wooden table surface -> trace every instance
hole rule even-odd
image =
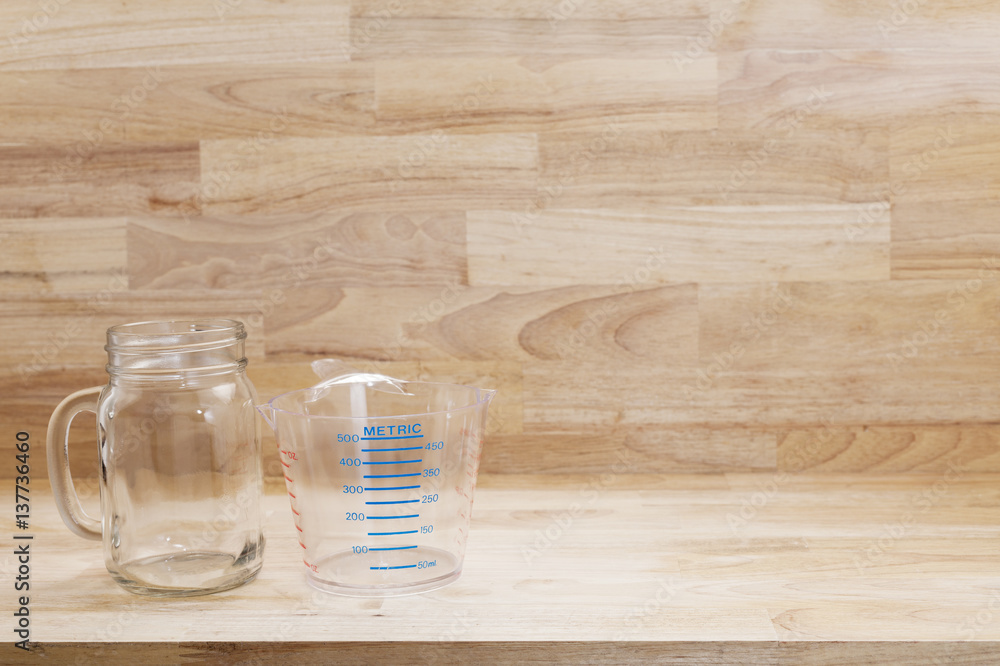
[[[221,594],[178,600],[148,599],[123,591],[106,574],[99,545],[73,537],[61,524],[50,498],[34,497],[31,606],[33,634],[41,652],[55,658],[74,654],[123,659],[224,656],[236,662],[295,649],[298,660],[473,659],[516,661],[528,658],[625,661],[670,656],[764,660],[784,658],[836,664],[856,658],[890,657],[900,663],[930,663],[929,659],[984,659],[998,649],[1000,598],[1000,492],[994,476],[958,472],[950,475],[842,476],[704,475],[484,476],[478,489],[465,571],[454,585],[417,596],[363,600],[316,592],[305,583],[286,497],[276,485],[267,495],[267,550],[264,570],[253,583]]]

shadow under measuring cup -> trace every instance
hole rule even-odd
[[[389,389],[381,382],[351,382],[302,389],[275,397],[258,408],[274,430],[309,584],[323,591],[354,596],[391,596],[429,591],[456,581],[461,574],[488,408],[495,391],[460,385],[423,382],[400,382]]]

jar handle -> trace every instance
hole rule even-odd
[[[89,516],[84,510],[72,480],[69,463],[68,441],[69,429],[73,420],[79,413],[87,411],[97,414],[98,408],[98,399],[103,387],[94,387],[76,392],[66,398],[57,406],[50,419],[47,432],[47,455],[49,478],[57,509],[67,527],[74,533],[84,538],[98,540],[102,539],[102,530],[101,521]]]

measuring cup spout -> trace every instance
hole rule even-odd
[[[274,421],[274,410],[269,403],[262,403],[255,406],[269,426],[276,431],[276,427]]]

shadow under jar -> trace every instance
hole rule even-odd
[[[255,389],[245,373],[244,326],[238,321],[220,319],[199,321],[145,322],[111,327],[107,332],[109,385],[80,391],[66,398],[53,413],[48,430],[49,473],[56,502],[65,524],[79,536],[103,540],[106,568],[118,583],[134,593],[157,596],[192,596],[230,589],[253,579],[261,569],[264,546],[261,510],[262,473]],[[73,418],[82,411],[96,412],[100,459],[101,521],[85,514],[73,486],[68,463],[68,428]]]

